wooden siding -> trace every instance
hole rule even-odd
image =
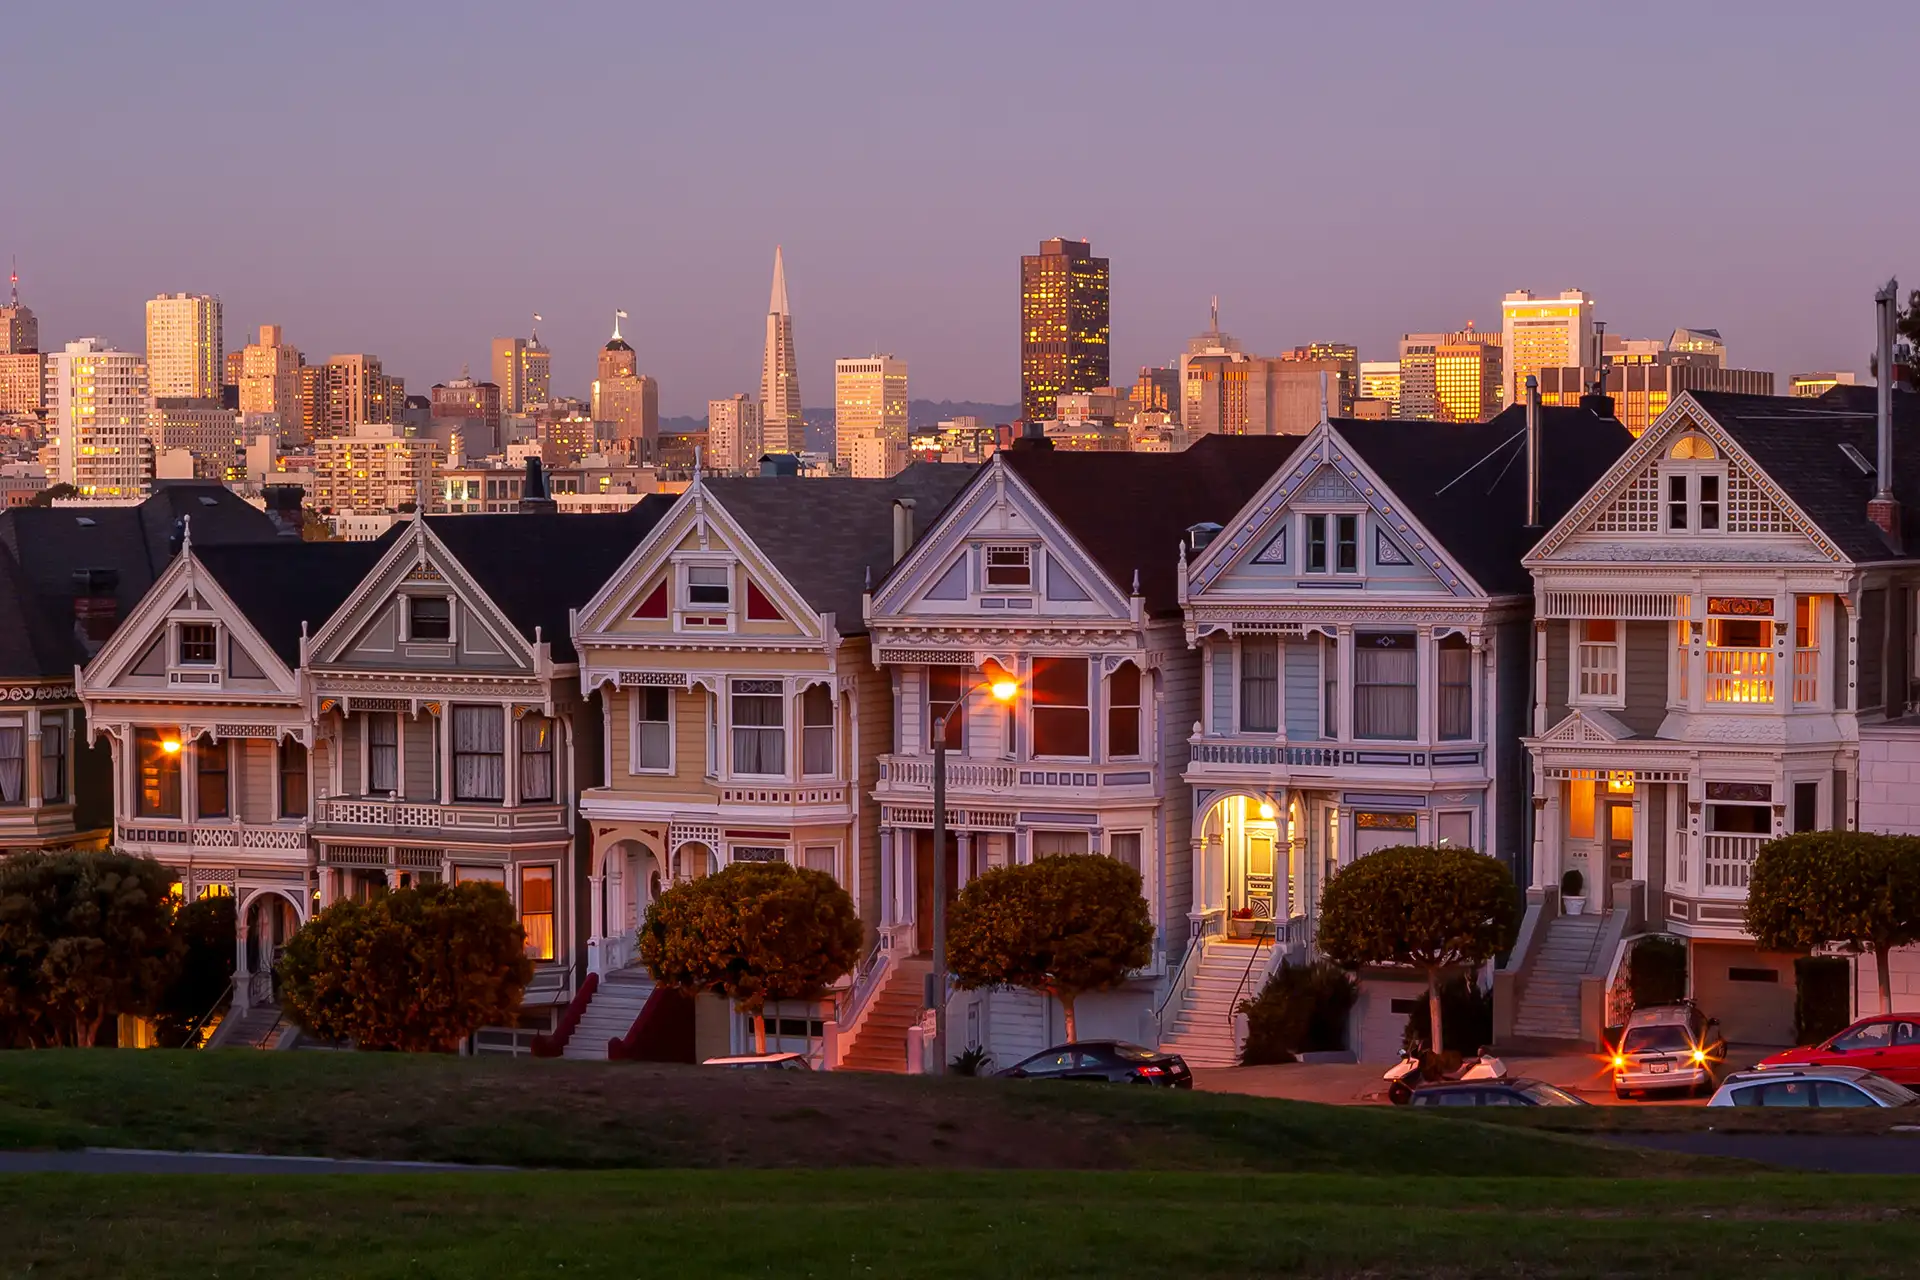
[[[1666,622],[1630,621],[1623,624],[1625,646],[1623,684],[1625,706],[1615,714],[1640,736],[1655,736],[1665,718],[1668,696],[1668,676],[1672,637]]]
[[[274,743],[264,739],[245,739],[233,741],[230,761],[233,813],[238,821],[266,823],[275,820],[276,799],[274,795],[276,752]]]
[[[1528,790],[1531,775],[1520,738],[1530,732],[1532,705],[1532,628],[1526,620],[1497,624],[1492,633],[1495,692],[1491,701],[1493,720],[1486,734],[1496,794],[1495,808],[1487,815],[1492,826],[1483,851],[1493,854],[1509,867],[1519,884],[1531,883],[1532,824]]]
[[[438,718],[425,713],[413,718],[403,713],[401,719],[402,748],[404,776],[402,782],[404,796],[407,800],[427,802],[434,800],[437,784],[434,765],[434,736],[439,726]]]
[[[1877,588],[1862,592],[1858,632],[1858,709],[1862,712],[1882,708],[1885,704],[1883,673],[1885,668],[1886,590]]]
[[[1646,806],[1646,821],[1647,827],[1645,845],[1647,851],[1646,900],[1648,911],[1658,914],[1659,904],[1664,903],[1664,888],[1669,878],[1667,868],[1667,854],[1670,820],[1667,803],[1669,786],[1649,784]]]
[[[1201,652],[1186,647],[1174,627],[1155,628],[1148,633],[1149,648],[1161,648],[1169,655],[1159,674],[1160,706],[1156,730],[1165,797],[1161,807],[1159,849],[1142,851],[1150,868],[1157,862],[1162,939],[1168,965],[1178,964],[1187,943],[1187,915],[1192,905],[1192,794],[1183,776],[1188,763],[1191,726],[1200,718]]]
[[[1546,726],[1551,729],[1568,715],[1567,701],[1570,675],[1570,631],[1567,623],[1554,621],[1546,624],[1546,637],[1547,651]],[[1533,682],[1530,677],[1526,682],[1530,689]]]
[[[858,637],[842,641],[837,661],[841,670],[857,672],[853,712],[857,729],[857,803],[858,861],[847,889],[853,894],[865,927],[868,946],[874,940],[881,915],[880,804],[870,799],[878,785],[878,757],[893,750],[894,712],[891,669],[872,667],[868,638]]]
[[[1321,683],[1319,653],[1320,643],[1316,640],[1288,640],[1283,647],[1284,710],[1283,719],[1287,738],[1291,741],[1310,741],[1320,738]]]
[[[1233,691],[1235,675],[1235,646],[1231,640],[1219,639],[1211,643],[1211,725],[1213,733],[1225,735],[1237,732],[1238,728],[1233,712]]]

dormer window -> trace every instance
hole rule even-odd
[[[215,625],[208,623],[188,623],[180,625],[178,633],[178,664],[183,665],[199,665],[209,666],[217,664],[217,631]]]
[[[1314,514],[1305,517],[1306,573],[1327,573],[1331,564],[1333,572],[1348,574],[1358,572],[1358,516],[1353,514],[1326,515]]]
[[[408,599],[408,638],[417,641],[447,641],[451,639],[451,600],[443,596],[413,596]]]
[[[692,565],[687,570],[686,600],[689,607],[728,608],[731,597],[731,570],[726,565]]]
[[[1032,586],[1032,548],[1027,546],[990,546],[985,549],[984,570],[984,584],[989,590],[1028,589]]]
[[[1689,435],[1678,440],[1669,451],[1665,479],[1665,529],[1670,532],[1698,531],[1717,532],[1721,527],[1724,469],[1711,442],[1703,437]]]

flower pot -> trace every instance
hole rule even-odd
[[[1583,895],[1578,896],[1568,896],[1563,898],[1564,913],[1569,916],[1578,916],[1583,915],[1587,904],[1587,898]]]
[[[1229,926],[1230,936],[1235,939],[1243,940],[1251,937],[1255,922],[1251,919],[1243,919],[1235,918],[1229,920]]]

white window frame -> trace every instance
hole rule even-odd
[[[1092,762],[1092,753],[1099,741],[1095,717],[1101,714],[1100,699],[1093,685],[1099,663],[1090,655],[1049,653],[1036,655],[1029,662],[1028,676],[1023,690],[1027,716],[1028,756],[1035,761]],[[1039,752],[1036,711],[1040,709],[1033,701],[1034,679],[1032,664],[1038,661],[1077,661],[1083,664],[1087,673],[1086,701],[1079,706],[1087,716],[1089,753],[1080,755],[1044,755]]]
[[[840,727],[841,715],[838,695],[831,682],[816,680],[798,685],[793,698],[795,727],[798,733],[799,758],[796,763],[801,778],[832,778],[838,776],[840,769]],[[808,734],[823,727],[817,725],[809,726],[805,719],[805,699],[814,687],[824,689],[828,700],[829,718],[826,728],[831,744],[829,751],[829,768],[824,772],[809,772],[806,763]]]
[[[1100,748],[1104,759],[1114,762],[1132,762],[1148,759],[1152,750],[1147,713],[1149,697],[1149,681],[1146,669],[1141,661],[1128,656],[1111,671],[1103,672],[1100,680],[1101,692]],[[1121,665],[1131,665],[1137,674],[1137,703],[1129,704],[1137,716],[1136,751],[1130,754],[1117,754],[1113,748],[1113,712],[1122,706],[1113,702],[1112,679],[1118,672]]]
[[[736,851],[752,849],[757,850],[777,850],[781,855],[781,861],[790,866],[796,866],[794,844],[790,841],[741,841],[725,843],[725,859],[720,865],[722,869],[739,861],[751,861],[771,864],[772,860],[766,859],[736,859]]]
[[[806,862],[806,855],[813,850],[826,850],[830,852],[832,865],[828,873],[832,875],[837,884],[845,884],[843,867],[844,845],[840,840],[821,840],[810,842],[799,842],[796,847],[797,851],[794,856],[794,865],[803,869],[811,869]]]
[[[1139,864],[1135,869],[1139,871],[1143,878],[1143,890],[1149,887],[1147,873],[1148,844],[1146,830],[1137,827],[1104,831],[1101,852],[1107,857],[1115,857],[1113,850],[1115,839],[1123,837],[1131,837],[1139,842],[1137,852]]]
[[[1094,830],[1086,827],[1046,827],[1028,827],[1025,843],[1028,863],[1034,862],[1040,856],[1034,846],[1036,836],[1049,835],[1078,835],[1086,841],[1086,847],[1081,854],[1049,855],[1044,856],[1084,856],[1100,852],[1100,843]]]
[[[667,776],[676,773],[677,755],[677,714],[675,690],[667,686],[634,687],[631,691],[629,718],[629,748],[628,773],[633,776]],[[667,713],[666,721],[667,762],[664,767],[643,765],[641,757],[641,725],[661,722],[641,721],[640,714],[644,697],[657,689],[666,695]]]
[[[1566,676],[1567,706],[1619,709],[1625,707],[1625,642],[1627,626],[1625,620],[1593,619],[1573,619],[1568,622],[1568,666]],[[1605,645],[1605,641],[1588,641],[1584,638],[1585,624],[1590,621],[1614,621],[1615,633],[1611,646],[1614,656],[1614,692],[1610,694],[1584,694],[1581,689],[1581,650],[1584,645]]]
[[[1040,558],[1036,553],[1037,548],[1032,543],[982,543],[981,548],[979,588],[984,594],[1030,594],[1036,592]],[[1027,579],[1024,584],[998,584],[991,582],[992,559],[995,554],[1017,554],[1024,558]]]
[[[400,610],[400,637],[403,643],[452,644],[455,635],[457,602],[452,593],[407,591],[399,594]],[[448,609],[448,635],[443,638],[421,638],[413,635],[413,612],[414,602],[420,599],[445,599]]]
[[[742,606],[744,591],[743,579],[735,557],[723,553],[687,552],[673,557],[672,590],[670,613],[674,628],[694,635],[731,633],[737,629],[744,612]],[[696,569],[721,569],[727,574],[728,601],[723,605],[702,605],[690,601],[692,571]],[[722,618],[721,625],[688,627],[688,617]]]
[[[1365,510],[1327,510],[1302,513],[1300,538],[1301,557],[1298,573],[1303,576],[1338,578],[1357,578],[1365,576],[1367,568],[1366,539],[1369,526]],[[1354,523],[1354,568],[1346,569],[1339,568],[1339,522],[1343,519],[1352,519]],[[1323,568],[1311,568],[1312,522],[1317,519],[1325,522],[1325,559]]]
[[[1723,456],[1710,459],[1666,459],[1659,466],[1659,529],[1661,534],[1677,534],[1720,536],[1726,532],[1728,506],[1729,466]],[[1718,480],[1717,516],[1714,528],[1702,528],[1702,477],[1712,477]],[[1684,529],[1674,527],[1670,521],[1672,505],[1671,484],[1674,479],[1683,479],[1688,523]]]
[[[167,665],[170,670],[207,671],[223,672],[225,665],[225,629],[215,617],[182,617],[172,620],[169,627]],[[214,657],[208,662],[187,662],[182,659],[182,646],[184,642],[184,629],[189,626],[210,628],[213,632]]]
[[[1467,839],[1464,848],[1477,849],[1474,839],[1475,817],[1473,809],[1464,808],[1449,808],[1435,811],[1433,838],[1436,845],[1442,844],[1441,827],[1448,818],[1458,817],[1465,819],[1467,830]]]
[[[793,726],[790,719],[796,711],[791,689],[779,678],[744,676],[731,676],[726,683],[725,740],[723,748],[728,778],[789,779],[793,776]],[[782,767],[780,772],[764,774],[739,772],[735,767],[735,734],[743,728],[761,732],[778,728],[782,742]],[[736,698],[771,699],[783,709],[783,722],[780,726],[736,724],[734,715]],[[740,683],[770,683],[782,686],[776,693],[738,693],[734,687]]]

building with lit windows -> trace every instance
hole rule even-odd
[[[511,414],[521,413],[526,405],[547,400],[550,395],[550,352],[540,341],[536,332],[529,338],[510,337],[494,339],[491,345],[491,379],[500,389],[502,411]]]
[[[17,272],[10,275],[10,297],[8,305],[0,307],[0,356],[39,352],[39,324],[34,312],[19,301]]]
[[[789,302],[782,249],[777,245],[764,347],[760,407],[763,450],[772,453],[801,453],[805,447],[805,434],[792,315]]]
[[[246,413],[272,413],[278,416],[284,440],[299,440],[302,428],[301,375],[304,359],[299,350],[284,342],[281,325],[261,325],[257,341],[242,348],[239,384],[239,408]]]
[[[152,440],[158,450],[186,449],[192,456],[194,478],[226,482],[245,481],[247,436],[241,411],[226,409],[220,399],[159,397],[153,401]]]
[[[756,469],[761,450],[760,404],[757,400],[743,393],[725,399],[710,401],[708,405],[708,445],[707,468],[718,476]]]
[[[658,385],[655,379],[638,371],[636,351],[621,337],[617,317],[613,334],[598,355],[592,394],[591,416],[596,420],[612,424],[614,441],[639,460],[650,460],[655,456],[659,432]]]
[[[1790,395],[1797,398],[1813,398],[1821,396],[1838,386],[1851,386],[1857,384],[1857,375],[1851,371],[1829,371],[1792,375],[1790,382]]]
[[[1709,391],[1768,397],[1775,393],[1775,375],[1769,371],[1726,368],[1726,346],[1716,331],[1681,329],[1670,340],[1605,337],[1603,344],[1606,360],[1604,371],[1590,366],[1540,369],[1538,373],[1543,405],[1573,405],[1596,388],[1614,399],[1616,415],[1636,437],[1641,434],[1686,391]]]
[[[1181,408],[1181,392],[1180,373],[1177,365],[1170,367],[1143,366],[1129,396],[1132,408],[1138,413],[1157,413],[1173,415],[1176,421]]]
[[[442,435],[442,430],[459,432],[465,456],[486,456],[500,451],[505,446],[501,431],[502,411],[502,389],[492,382],[476,382],[463,370],[462,376],[447,383],[435,384],[430,390],[430,415],[434,428],[430,434],[448,444],[449,436]]]
[[[45,405],[46,357],[36,352],[0,354],[0,417],[13,416],[39,415]]]
[[[1453,422],[1480,422],[1499,412],[1502,382],[1502,349],[1491,341],[1491,336],[1468,331],[1447,335],[1448,341],[1436,345],[1433,355],[1434,394],[1438,409],[1437,420]]]
[[[1091,255],[1089,242],[1056,238],[1043,241],[1037,254],[1023,255],[1021,262],[1021,326],[1022,416],[1031,422],[1056,418],[1055,397],[1064,392],[1087,392],[1110,385],[1109,339],[1110,335],[1109,260]]]
[[[1553,298],[1536,297],[1530,290],[1509,292],[1502,301],[1502,345],[1504,352],[1505,378],[1503,384],[1506,404],[1523,401],[1525,377],[1538,375],[1540,369],[1594,364],[1594,311],[1592,299],[1582,290],[1568,290]]]
[[[351,435],[356,427],[368,424],[396,424],[402,420],[406,399],[403,378],[387,376],[378,357],[366,354],[345,354],[330,357],[323,367],[324,391],[319,400],[324,415],[321,429],[316,435]]]
[[[139,501],[147,493],[152,472],[152,448],[147,434],[149,395],[145,363],[138,354],[114,350],[95,337],[68,342],[62,351],[50,354],[47,361],[48,427],[56,448],[56,482],[75,486],[83,499],[114,503]]]
[[[1402,380],[1401,366],[1399,360],[1361,362],[1359,369],[1359,398],[1384,402],[1387,406],[1386,417],[1401,418],[1400,408]]]
[[[315,508],[323,514],[395,512],[430,492],[434,473],[445,464],[446,448],[437,440],[396,435],[390,427],[370,423],[357,428],[354,434],[324,438],[314,443]]]
[[[182,293],[161,295],[146,302],[146,362],[150,394],[156,398],[190,398],[219,399],[225,379],[226,364],[223,337],[223,309],[218,297]]]
[[[835,361],[835,460],[838,466],[866,478],[886,478],[906,465],[908,454],[908,363],[888,353]],[[863,452],[863,470],[852,470],[857,443],[864,439],[879,442]]]

